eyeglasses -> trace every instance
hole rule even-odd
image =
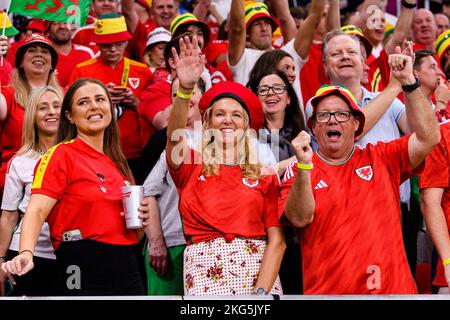
[[[120,42],[104,44],[100,44],[99,46],[104,49],[108,50],[112,50],[115,46],[116,49],[120,49],[127,45],[127,41],[123,41],[125,42]]]
[[[319,123],[326,123],[330,121],[332,115],[333,115],[337,122],[345,122],[349,120],[352,113],[351,111],[337,111],[335,112],[317,112],[315,115],[316,121]]]
[[[269,86],[265,85],[257,87],[257,94],[260,96],[264,96],[268,95],[270,90],[272,89],[272,91],[276,94],[281,94],[286,91],[287,88],[286,85],[282,84],[276,84],[272,86]]]

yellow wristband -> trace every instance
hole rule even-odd
[[[183,93],[179,90],[177,90],[176,96],[182,99],[186,100],[190,100],[193,95],[193,90],[191,93],[187,94]]]
[[[297,167],[298,169],[307,170],[311,170],[313,169],[313,165],[312,163],[308,164],[297,163]]]
[[[443,262],[442,262],[444,266],[449,265],[450,263],[450,258],[448,259],[443,260]]]

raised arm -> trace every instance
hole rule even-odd
[[[365,122],[363,131],[358,137],[359,140],[361,138],[370,131],[389,108],[389,107],[401,91],[401,83],[391,74],[391,80],[388,86],[374,99],[368,104],[362,108],[362,110],[365,116]]]
[[[410,136],[408,144],[408,151],[412,169],[414,169],[421,164],[426,157],[440,141],[440,134],[439,127],[434,115],[433,109],[430,102],[418,87],[410,92],[403,90],[405,98],[405,102],[407,119],[410,128],[414,133]],[[401,53],[400,47],[396,47],[395,54],[389,56],[389,64],[391,68],[393,76],[399,80],[402,86],[415,84],[416,80],[413,74],[412,67],[412,58]]]
[[[199,0],[195,6],[192,13],[195,15],[198,20],[203,22],[206,23],[207,23],[207,19],[211,5],[211,0]]]
[[[121,3],[122,13],[125,18],[127,25],[128,30],[130,33],[134,33],[139,22],[139,18],[137,14],[134,10],[134,6],[135,0],[121,0]]]
[[[338,0],[329,0],[328,3],[329,3],[329,7],[327,16],[326,21],[326,26],[327,32],[340,28],[340,1]]]
[[[315,208],[315,203],[311,183],[311,170],[298,169],[294,179],[294,182],[287,197],[284,214],[295,227],[303,227],[311,223],[313,220]],[[291,142],[294,149],[298,163],[305,165],[312,165],[312,160],[313,152],[310,146],[310,135],[303,131]]]
[[[246,43],[245,14],[244,5],[244,0],[232,0],[229,18],[229,35],[228,57],[229,63],[232,67],[237,64],[241,58],[244,52]]]
[[[168,122],[166,153],[167,164],[173,169],[177,169],[181,166],[182,162],[186,156],[186,142],[184,134],[179,134],[180,130],[184,130],[187,122],[189,103],[190,98],[195,86],[203,71],[206,59],[201,53],[198,43],[198,39],[194,36],[191,43],[188,36],[180,39],[180,54],[178,55],[175,48],[172,48],[172,54],[176,68],[179,81],[179,87],[173,103]],[[175,153],[178,159],[175,159],[174,155]]]
[[[284,0],[274,0],[270,1],[270,6],[274,9],[276,17],[279,22],[285,44],[295,37],[297,30],[295,21],[291,14],[290,14],[288,1]]]
[[[385,46],[386,53],[389,55],[394,53],[396,46],[402,46],[404,40],[406,40],[409,33],[411,29],[412,21],[413,19],[414,9],[405,7],[403,5],[400,15],[398,19],[393,33],[388,41]],[[415,5],[417,1],[415,0],[403,0],[409,4]]]
[[[23,219],[20,239],[19,254],[17,257],[1,265],[4,272],[8,272],[12,274],[23,275],[30,271],[34,267],[33,256],[35,248],[42,226],[54,205],[56,204],[57,200],[41,194],[31,195],[29,204]]]
[[[294,47],[299,56],[303,59],[306,59],[308,55],[314,36],[316,30],[320,22],[323,13],[325,8],[325,0],[312,0],[310,8],[307,17],[298,30],[294,42]]]

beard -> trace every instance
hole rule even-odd
[[[66,44],[71,40],[71,36],[70,33],[67,33],[67,35],[62,35],[54,34],[50,35],[50,38],[53,43],[57,45],[62,45]]]

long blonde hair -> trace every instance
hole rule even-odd
[[[47,92],[54,92],[62,103],[62,96],[61,92],[57,89],[51,86],[46,86],[39,88],[33,89],[31,93],[27,104],[25,109],[25,113],[23,126],[22,133],[22,145],[20,149],[17,153],[20,154],[24,154],[31,151],[31,156],[37,155],[40,151],[38,130],[36,124],[36,117],[37,111],[41,97]],[[55,143],[57,134],[55,133]]]
[[[238,141],[238,163],[241,169],[244,178],[253,179],[260,179],[263,175],[262,168],[263,170],[263,165],[259,162],[255,146],[256,135],[249,128],[249,118],[247,112],[244,111],[244,133]],[[214,134],[210,124],[213,107],[209,107],[204,114],[203,125],[202,152],[202,172],[206,177],[219,174],[220,170],[220,162],[216,155],[215,148],[211,146],[214,142]]]
[[[19,104],[23,108],[25,109],[27,105],[28,97],[32,90],[32,88],[28,82],[23,68],[18,66],[13,72],[13,77],[12,82],[15,92],[14,96],[15,102]],[[62,92],[62,90],[57,79],[56,78],[54,70],[50,70],[47,80],[47,85],[52,87]]]

